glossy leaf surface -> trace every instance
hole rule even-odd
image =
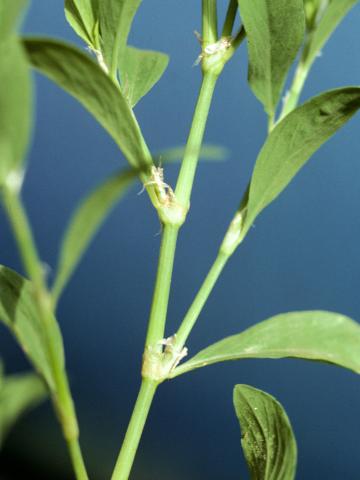
[[[55,390],[55,380],[53,375],[51,359],[48,350],[43,326],[38,316],[38,312],[34,302],[32,287],[30,282],[12,270],[4,266],[0,266],[0,321],[6,325],[15,337],[23,350],[33,364],[35,368],[43,377],[51,390]],[[54,319],[48,327],[48,333],[52,336],[56,351],[56,355],[61,365],[64,366],[64,357],[62,337],[55,319]]]
[[[169,57],[164,54],[159,52],[139,49],[132,47],[127,47],[124,54],[120,60],[119,67],[123,93],[132,107],[135,106],[140,99],[147,94],[160,79],[168,65]]]
[[[273,116],[283,88],[288,71],[296,56],[303,41],[305,29],[305,21],[303,0],[238,0],[241,17],[247,34],[249,61],[249,83],[256,97],[262,102],[267,113]]]
[[[310,100],[290,113],[276,126],[267,139],[257,159],[251,181],[246,215],[241,238],[245,236],[258,214],[276,198],[285,188],[297,173],[316,151],[357,112],[360,106],[360,87],[347,87],[326,92]]]
[[[131,109],[119,88],[91,58],[80,50],[66,43],[48,39],[26,39],[24,42],[31,65],[48,77],[73,96],[90,112],[112,137],[118,145],[131,165],[139,168],[152,163],[151,157],[145,145],[138,125]]]
[[[71,220],[62,242],[59,262],[58,273],[55,282],[53,292],[54,297],[58,298],[60,294],[80,260],[87,247],[114,205],[125,193],[135,177],[136,173],[132,171],[127,171],[115,175],[109,178],[93,191],[80,205],[75,212]]]
[[[247,385],[235,385],[233,399],[235,411],[241,427],[241,442],[252,480],[294,480],[297,458],[297,448],[295,439],[289,419],[282,405],[271,395]]]
[[[239,334],[228,337],[204,349],[192,358],[175,369],[172,376],[175,376],[211,364],[231,360],[254,358],[297,358],[324,362],[334,364],[348,369],[360,374],[360,324],[343,315],[325,311],[300,311],[281,314],[261,322]]]

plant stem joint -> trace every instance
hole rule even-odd
[[[161,383],[169,377],[171,373],[188,353],[187,347],[179,348],[176,345],[176,334],[170,337],[162,340],[155,345],[148,345],[145,349],[143,357],[142,373],[142,377]]]

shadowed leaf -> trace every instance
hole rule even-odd
[[[6,325],[15,337],[26,355],[33,364],[36,370],[42,375],[50,389],[54,392],[56,383],[51,366],[52,362],[47,346],[43,325],[38,316],[38,312],[34,302],[32,287],[31,283],[12,270],[4,266],[0,266],[0,321]],[[64,369],[64,356],[62,338],[55,317],[48,327],[48,334],[52,336],[52,340],[56,350],[56,356]]]
[[[119,88],[91,58],[80,50],[66,43],[48,39],[25,39],[24,43],[31,65],[48,77],[73,96],[90,112],[112,137],[118,145],[131,165],[135,167],[149,166],[152,162],[151,157],[144,142],[138,125],[131,109]]]
[[[75,212],[71,220],[63,239],[60,254],[58,270],[53,290],[53,295],[55,300],[58,298],[89,244],[114,205],[124,195],[134,179],[136,175],[136,171],[125,171],[117,174],[111,177],[101,184],[87,197],[81,203]]]
[[[252,480],[293,480],[295,476],[297,457],[297,448],[295,439],[289,419],[281,404],[271,395],[247,385],[235,385],[233,399],[235,411],[241,427],[241,442]]]

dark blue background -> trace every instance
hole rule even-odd
[[[360,167],[359,116],[318,152],[281,197],[261,215],[252,231],[227,268],[203,312],[188,344],[191,354],[214,341],[278,313],[302,309],[324,309],[341,312],[360,320],[360,250]],[[137,458],[133,478],[139,480],[183,479],[204,480],[248,478],[241,451],[239,429],[232,407],[232,388],[237,383],[248,383],[272,393],[283,403],[292,421],[299,445],[298,479],[359,479],[360,397],[359,377],[334,367],[297,361],[246,361],[205,368],[163,385],[158,392]],[[159,223],[145,195],[138,196],[139,185],[116,208],[84,258],[60,304],[59,319],[64,333],[68,368],[79,413],[84,448],[94,479],[108,478],[123,436],[139,384],[139,368],[159,248]],[[167,334],[173,334],[212,262],[222,236],[245,187],[259,149],[266,135],[266,119],[261,107],[246,85],[246,53],[243,45],[240,54],[227,67],[219,83],[206,134],[206,141],[229,147],[231,157],[224,163],[203,163],[198,170],[189,218],[181,233],[175,268]],[[37,104],[36,123],[24,195],[43,260],[49,265],[50,277],[54,273],[61,234],[77,201],[106,176],[126,163],[110,138],[75,101],[43,78],[37,78]],[[200,28],[200,0],[146,0],[138,13],[130,40],[137,46],[158,49],[170,54],[170,65],[161,82],[135,110],[152,151],[185,143],[200,80],[200,69],[192,66],[200,50],[193,31]],[[18,425],[9,440],[3,461],[21,461],[26,467],[26,476],[39,465],[48,465],[47,478],[70,478],[67,455],[49,407],[45,407]],[[359,83],[360,7],[356,7],[343,23],[316,62],[304,92],[304,99],[328,88]],[[33,2],[25,25],[26,32],[49,34],[78,42],[65,21],[61,1],[38,0]],[[9,372],[27,368],[25,360],[8,334],[1,329],[0,348]],[[2,216],[0,242],[1,262],[22,271],[8,226]],[[176,166],[166,168],[167,179],[174,182]]]

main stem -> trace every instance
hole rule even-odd
[[[162,238],[159,257],[157,274],[156,279],[150,316],[146,341],[146,346],[152,346],[156,348],[157,345],[160,351],[162,348],[159,342],[163,339],[168,306],[172,274],[179,227],[167,223],[163,228]]]
[[[138,446],[144,427],[152,402],[158,383],[149,379],[143,379],[127,431],[111,480],[128,480]]]
[[[56,386],[56,393],[53,397],[54,406],[66,440],[77,480],[89,480],[87,475],[78,440],[79,433],[75,411],[66,374],[61,362],[56,353],[57,350],[52,332],[54,322],[56,322],[51,309],[51,300],[44,281],[42,268],[25,211],[18,194],[6,189],[3,192],[3,202],[15,236],[25,269],[32,282],[34,290],[34,299],[43,328],[47,344],[49,358]]]
[[[180,226],[169,223],[163,225],[162,239],[160,250],[157,274],[145,346],[161,352],[165,328],[177,238]],[[188,139],[183,162],[178,181],[175,196],[178,203],[184,206],[189,204],[191,192],[210,106],[216,82],[217,76],[209,73],[204,75]],[[127,480],[129,476],[144,426],[158,383],[150,378],[144,378],[139,394],[113,474],[112,480]]]
[[[185,151],[184,157],[177,182],[175,193],[177,201],[185,208],[189,208],[189,204],[195,175],[201,148],[206,124],[214,91],[217,81],[218,75],[211,72],[205,72],[203,78],[189,136]]]

